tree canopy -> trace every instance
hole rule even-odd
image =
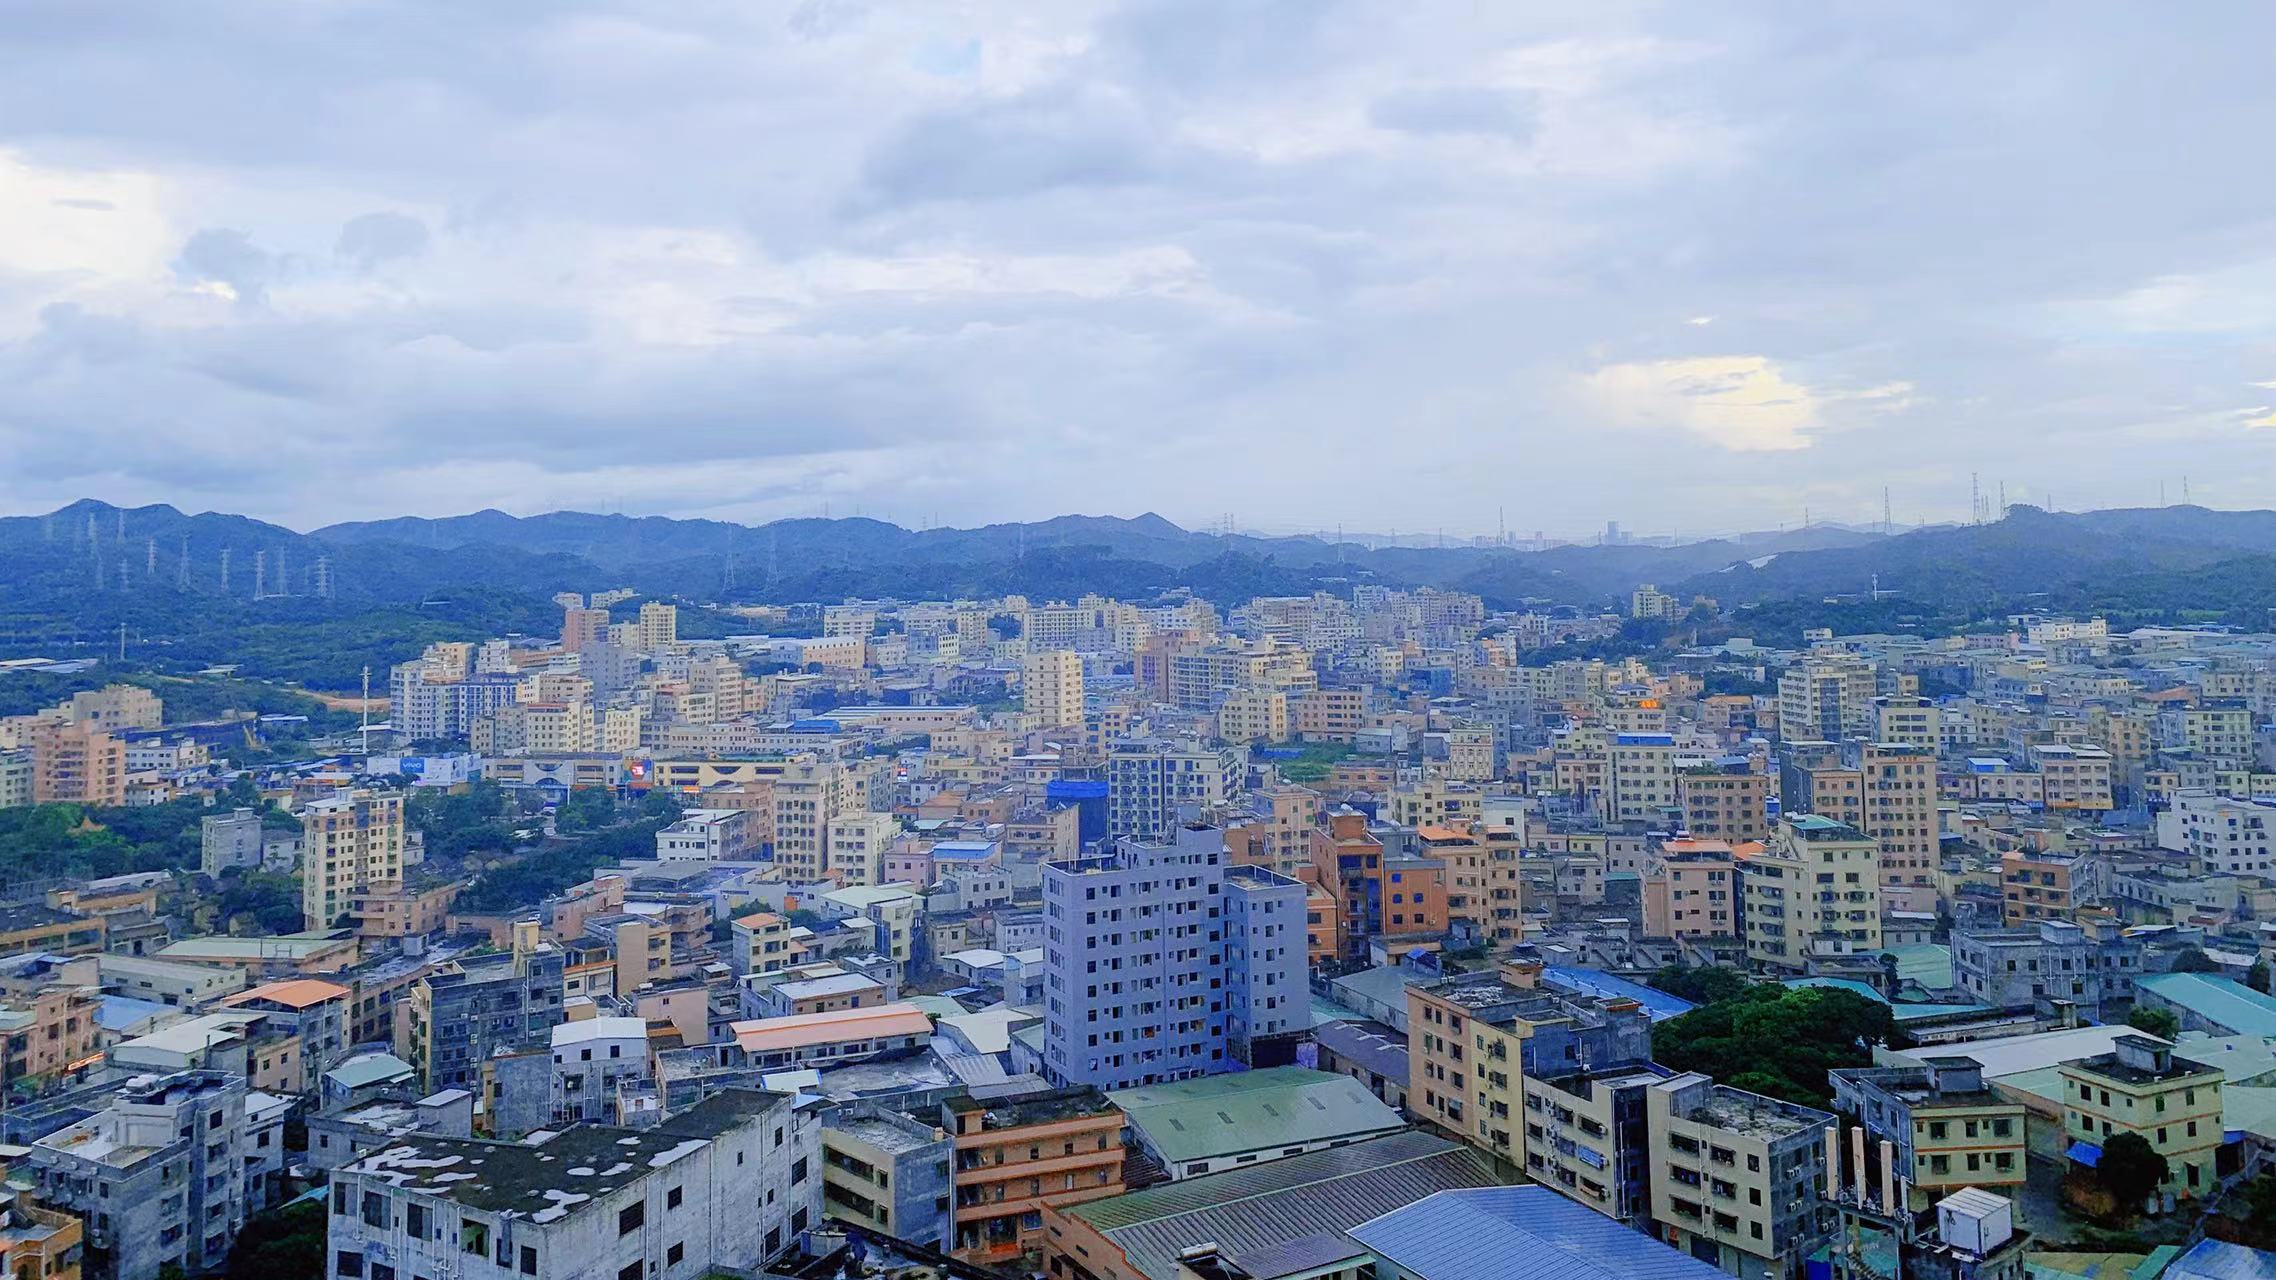
[[[1653,1031],[1654,1057],[1666,1066],[1705,1073],[1732,1086],[1805,1105],[1823,1107],[1831,1104],[1829,1069],[1870,1065],[1873,1044],[1905,1045],[1889,1006],[1846,991],[1823,988],[1792,988],[1760,983],[1660,1024]]]
[[[2129,1214],[2138,1212],[2170,1176],[2170,1164],[2144,1137],[2131,1131],[2113,1135],[2104,1143],[2095,1170],[2096,1179],[2117,1201],[2120,1207]]]
[[[1707,1004],[1736,997],[1753,985],[1752,980],[1739,971],[1719,966],[1690,967],[1679,965],[1663,966],[1647,979],[1648,985],[1696,1004]]]

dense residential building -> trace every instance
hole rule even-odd
[[[1071,650],[1052,649],[1028,653],[1023,661],[1021,687],[1024,711],[1041,727],[1060,728],[1080,725],[1084,718],[1084,681],[1081,655]]]
[[[1740,866],[1748,959],[1775,971],[1802,972],[1820,964],[1839,964],[1857,956],[1870,959],[1879,955],[1882,917],[1878,842],[1856,829],[1814,813],[1783,818],[1770,843]]]
[[[1123,1193],[1122,1113],[1095,1089],[1076,1088],[983,1101],[962,1093],[944,1100],[940,1113],[954,1145],[954,1255],[974,1261],[997,1263],[1042,1256],[1044,1209],[1065,1208]]]
[[[2061,1065],[2064,1134],[2070,1142],[2069,1159],[2090,1166],[2111,1137],[2125,1132],[2140,1136],[2168,1163],[2165,1191],[2180,1198],[2195,1199],[2209,1192],[2218,1180],[2214,1156],[2225,1140],[2223,1101],[2225,1072],[2176,1054],[2171,1045],[2147,1036],[2125,1035],[2115,1041],[2111,1052]]]
[[[1222,829],[1190,822],[1177,828],[1170,843],[1125,839],[1112,852],[1044,865],[1042,876],[1045,925],[1045,1076],[1060,1084],[1119,1089],[1236,1070],[1256,1045],[1303,1027],[1306,1008],[1305,893],[1299,883],[1258,867],[1228,875]]]
[[[502,1052],[542,1053],[550,1041],[552,1028],[565,1019],[565,955],[558,946],[537,940],[534,924],[519,926],[511,952],[462,957],[448,962],[413,986],[406,1023],[410,1059],[430,1090],[465,1089],[480,1096],[485,1090],[485,1068]]]
[[[1683,1073],[1649,1085],[1645,1099],[1653,1177],[1652,1216],[1659,1238],[1694,1257],[1711,1261],[1732,1276],[1798,1278],[1805,1260],[1831,1233],[1831,1213],[1821,1200],[1825,1187],[1823,1136],[1837,1118],[1828,1113],[1731,1088],[1697,1073]]]
[[[243,1077],[214,1071],[191,1071],[129,1082],[101,1110],[32,1142],[27,1159],[43,1201],[76,1214],[85,1226],[87,1246],[104,1254],[99,1280],[155,1280],[169,1266],[194,1275],[222,1267],[249,1212],[246,1196],[247,1087]]]
[[[1141,740],[1117,743],[1107,755],[1106,772],[1109,789],[1109,830],[1115,837],[1154,841],[1169,840],[1179,825],[1181,811],[1192,807],[1211,811],[1231,804],[1238,783],[1242,757],[1235,748],[1165,740]]]
[[[2105,920],[2086,924],[2065,920],[2042,920],[2033,927],[1953,932],[1951,946],[1956,986],[1972,999],[1993,1006],[2030,1006],[2051,1001],[2068,1002],[2087,1015],[2100,1018],[2108,1007],[2133,1000],[2136,981],[2143,971],[2143,943]]]
[[[358,893],[375,885],[401,883],[405,867],[404,798],[399,792],[358,789],[337,793],[306,805],[300,815],[303,829],[302,893],[304,921],[309,928],[325,928],[352,910]]]
[[[1527,1079],[1561,1077],[1583,1064],[1608,1067],[1645,1062],[1650,1056],[1649,1016],[1635,1001],[1569,995],[1542,987],[1543,966],[1536,960],[1508,960],[1493,970],[1407,985],[1403,994],[1409,1058],[1406,1108],[1421,1121],[1472,1144],[1512,1170],[1536,1172],[1548,1166],[1534,1162],[1532,1127],[1541,1123],[1526,1111]]]
[[[1966,1187],[1988,1188],[2010,1196],[2019,1196],[2026,1176],[2028,1115],[2023,1105],[1991,1091],[1985,1084],[1982,1065],[1970,1058],[1930,1056],[1921,1067],[1844,1068],[1830,1073],[1836,1108],[1861,1123],[1874,1141],[1887,1140],[1895,1144],[1897,1167],[1905,1172],[1912,1210],[1925,1210],[1947,1195]]]
[[[823,1212],[827,1217],[945,1252],[954,1248],[955,1141],[942,1126],[874,1103],[854,1102],[828,1111],[823,1132]]]
[[[821,1120],[815,1104],[785,1094],[730,1089],[645,1129],[573,1124],[537,1145],[409,1135],[336,1170],[326,1194],[331,1275],[371,1280],[374,1266],[401,1277],[479,1274],[558,1280],[643,1276],[698,1279],[722,1269],[757,1272],[821,1220]],[[453,1178],[449,1173],[479,1169],[479,1176]]]

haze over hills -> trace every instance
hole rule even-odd
[[[434,605],[474,594],[543,599],[556,591],[628,586],[645,594],[716,603],[826,601],[865,595],[1070,597],[1090,591],[1138,599],[1182,587],[1221,602],[1369,582],[1475,591],[1497,608],[1539,603],[1602,608],[1644,582],[1730,606],[1881,592],[1927,607],[2001,607],[2025,600],[2092,606],[2105,594],[2146,594],[2164,608],[2221,610],[2246,603],[2255,583],[2276,579],[2276,512],[2173,507],[2054,514],[2018,505],[2004,521],[1885,534],[1831,525],[1674,545],[1369,547],[1350,541],[1193,532],[1151,513],[1133,518],[1071,515],[1033,523],[913,530],[869,518],[789,519],[755,527],[713,520],[558,512],[522,518],[491,510],[440,519],[408,518],[332,525],[305,533],[231,513],[186,514],[166,505],[123,509],[86,499],[43,516],[0,518],[0,597],[14,616],[52,612],[96,622],[126,607],[252,599],[259,573],[264,596],[316,597],[321,562],[337,605]]]

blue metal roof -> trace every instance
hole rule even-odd
[[[1442,1191],[1349,1230],[1348,1234],[1416,1280],[1729,1280],[1724,1272],[1538,1185]]]
[[[2082,1141],[2075,1141],[2066,1150],[2065,1155],[2070,1161],[2092,1169],[2098,1165],[2102,1150],[2100,1146]]]
[[[1695,1004],[1660,990],[1592,968],[1565,966],[1545,967],[1543,978],[1550,986],[1574,993],[1610,999],[1623,998],[1634,1000],[1644,1008],[1652,1022],[1656,1023],[1693,1011]]]
[[[2199,1243],[2173,1262],[2165,1273],[2166,1280],[2276,1280],[2276,1254],[2229,1242],[2207,1239]]]

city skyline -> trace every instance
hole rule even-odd
[[[1600,5],[1583,17],[1477,6],[1111,4],[921,12],[836,4],[692,15],[627,2],[529,16],[394,6],[297,16],[159,14],[130,26],[60,8],[15,25],[0,103],[0,507],[42,510],[83,495],[252,512],[296,526],[405,512],[597,508],[750,521],[861,509],[916,528],[1108,509],[1202,527],[1228,509],[1265,528],[1305,528],[1364,489],[1370,526],[1419,530],[1523,507],[1522,529],[1775,527],[1810,509],[1870,520],[1892,488],[1897,522],[1965,520],[1969,471],[2074,508],[2148,505],[2161,475],[2216,507],[2276,505],[2263,465],[2276,356],[2266,167],[2235,163],[2276,95],[2251,62],[2276,20],[2255,7],[1828,12]]]

